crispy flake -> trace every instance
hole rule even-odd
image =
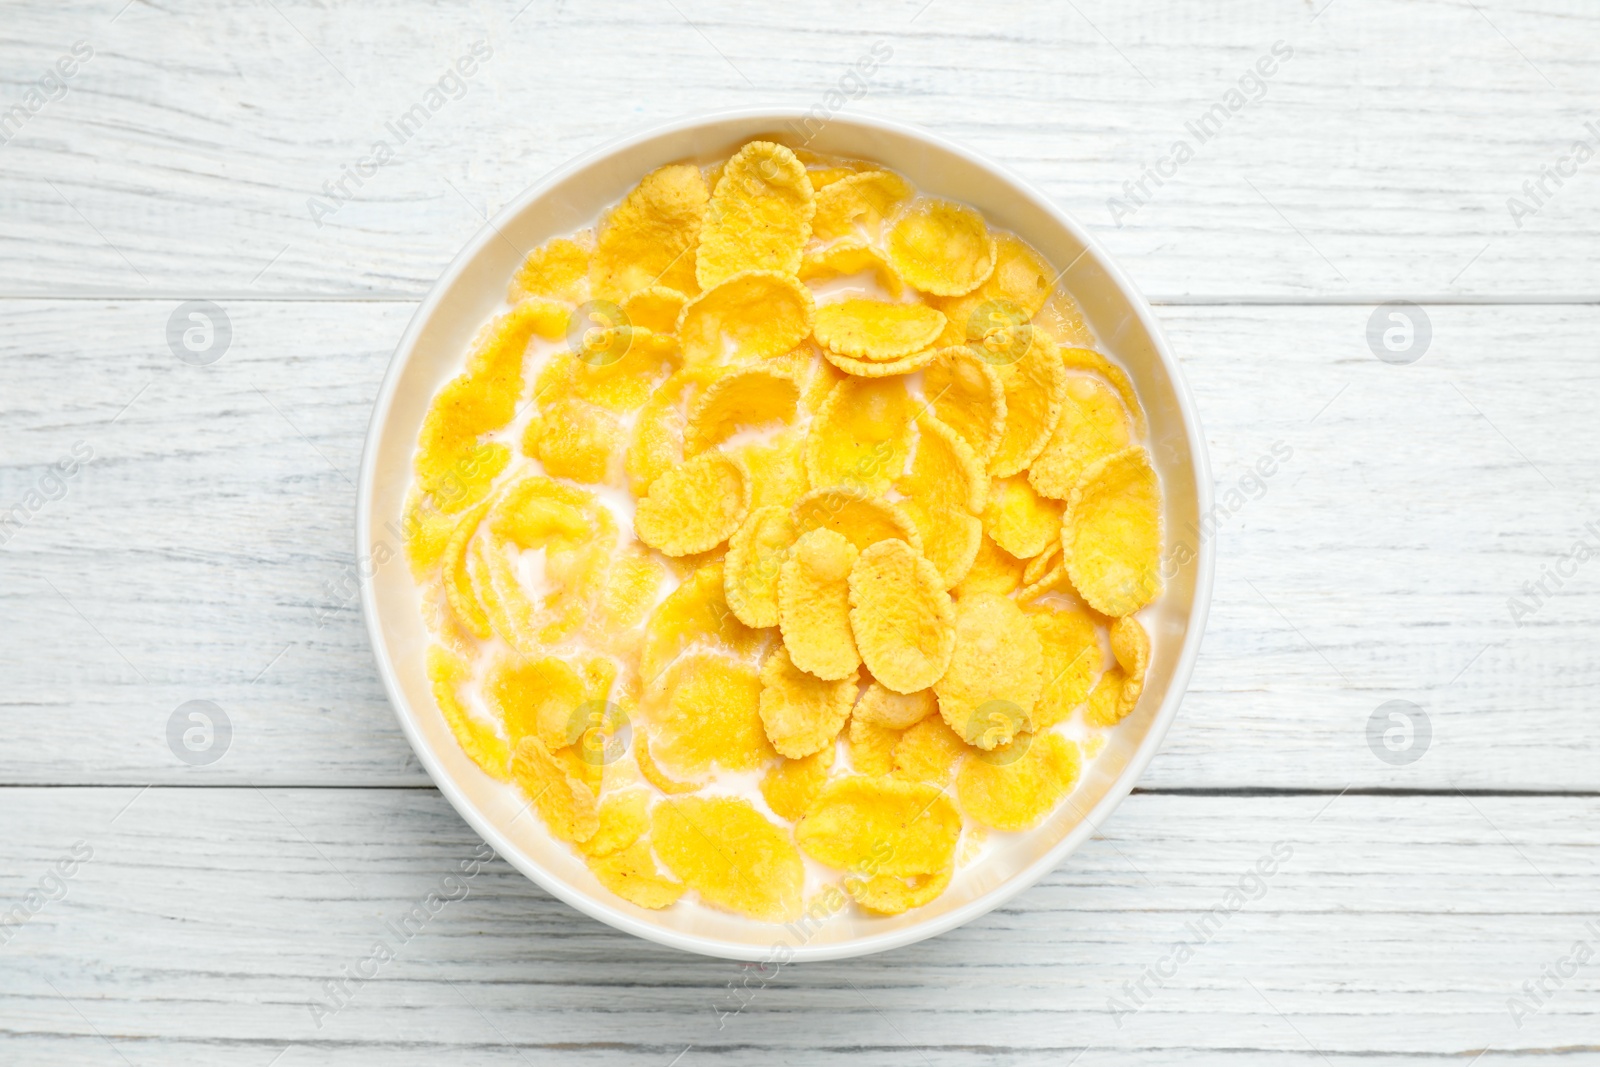
[[[677,329],[685,360],[689,366],[757,361],[783,355],[805,340],[812,330],[814,303],[811,291],[790,274],[751,269],[726,278],[687,303],[680,314]]]
[[[771,810],[781,818],[794,822],[804,816],[822,790],[836,757],[834,746],[830,745],[801,759],[781,759],[768,770],[761,782],[762,795]]]
[[[948,670],[934,686],[943,720],[968,743],[987,750],[1008,741],[1017,730],[1031,728],[1031,714],[1044,685],[1040,639],[1014,601],[991,592],[960,598],[955,607],[955,649]]]
[[[786,649],[778,646],[769,654],[761,673],[760,715],[768,739],[779,754],[791,759],[798,759],[831,747],[850,714],[857,688],[857,677],[854,672],[836,681],[824,681],[795,667]]]
[[[799,918],[804,877],[803,862],[788,832],[760,815],[749,802],[733,797],[685,797],[661,801],[652,809],[651,836],[657,852],[670,871],[711,905],[770,923]]]
[[[635,515],[635,529],[641,541],[671,556],[682,556],[707,551],[726,541],[743,522],[748,512],[750,497],[749,474],[737,459],[722,452],[708,452],[664,473],[653,482],[647,495],[639,500]]]
[[[659,284],[689,294],[699,291],[696,282],[696,252],[709,197],[706,184],[697,167],[678,163],[663,167],[646,176],[601,222],[590,270],[592,289],[596,296],[619,301],[642,289]]]
[[[1054,732],[1021,736],[1009,743],[1011,748],[1026,745],[1026,751],[1019,754],[998,749],[989,759],[971,758],[964,761],[957,775],[957,793],[962,812],[980,824],[1000,831],[1021,831],[1033,828],[1075,788],[1079,776],[1080,758],[1077,746]]]
[[[470,678],[471,668],[465,660],[439,645],[431,645],[427,653],[427,671],[435,700],[458,743],[466,754],[486,773],[497,780],[506,781],[511,776],[508,768],[509,748],[490,726],[474,717],[459,698],[459,685]]]
[[[888,259],[900,276],[918,290],[938,296],[957,296],[970,292],[984,282],[994,270],[996,253],[995,243],[981,215],[969,208],[951,201],[925,200],[914,204],[900,215],[891,229],[888,240]]]
[[[830,781],[807,815],[795,827],[795,839],[809,856],[829,866],[857,873],[909,876],[939,872],[951,868],[961,828],[960,816],[951,800],[931,785],[885,777],[850,776]]]
[[[813,422],[807,441],[806,462],[808,477],[814,486],[854,486],[872,494],[883,493],[903,471],[910,453],[915,405],[901,378],[848,378],[836,384]]]
[[[932,686],[943,675],[950,662],[954,639],[954,611],[938,570],[904,541],[892,539],[878,542],[860,554],[849,575],[850,622],[863,661],[879,683],[899,693],[914,693]]]
[[[854,298],[821,306],[815,311],[813,332],[818,341],[826,348],[847,357],[875,362],[892,362],[930,348],[943,330],[946,317],[938,310],[922,305]]]
[[[746,144],[726,163],[713,192],[701,234],[696,270],[700,286],[707,290],[746,270],[765,270],[793,274],[800,269],[803,248],[811,236],[816,197],[804,167],[789,148],[771,142],[755,141]]]
[[[1062,540],[1065,567],[1073,585],[1091,608],[1111,617],[1128,616],[1151,601],[1160,590],[1161,509],[1160,486],[1144,450],[1135,446],[1097,461],[1084,471],[1069,500],[1064,518]]]
[[[1128,447],[1130,440],[1129,426],[1118,400],[1106,385],[1090,377],[1075,375],[1069,378],[1061,417],[1046,446],[1031,464],[1027,474],[1028,481],[1040,495],[1061,501],[1067,500],[1085,468],[1095,461]]]
[[[795,666],[824,680],[837,680],[853,676],[861,661],[851,629],[850,616],[849,574],[860,553],[843,535],[827,529],[816,529],[799,536],[780,568],[778,587],[778,612],[780,632]]]

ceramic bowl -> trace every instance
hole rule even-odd
[[[616,141],[567,164],[536,182],[471,239],[432,288],[399,343],[376,401],[366,441],[358,493],[357,550],[364,576],[362,603],[376,661],[401,725],[438,789],[499,855],[572,907],[628,933],[691,952],[742,960],[799,960],[849,957],[900,947],[954,928],[1012,899],[1065,859],[1106,821],[1152,759],[1179,707],[1199,646],[1210,595],[1212,548],[1199,519],[1210,510],[1210,481],[1202,431],[1181,371],[1147,303],[1084,227],[1015,175],[955,143],[901,123],[851,113],[819,123],[799,110],[723,111],[662,126]],[[1060,282],[1078,299],[1105,352],[1127,369],[1149,417],[1148,449],[1165,490],[1165,592],[1143,615],[1154,650],[1139,708],[1115,729],[1071,797],[1038,827],[1023,834],[996,834],[980,860],[958,872],[947,891],[929,905],[895,917],[869,917],[849,907],[821,921],[786,926],[752,921],[686,901],[660,912],[638,908],[605,891],[568,846],[551,838],[512,786],[490,780],[459,748],[432,697],[423,664],[428,635],[401,548],[400,523],[418,431],[432,395],[461,368],[465,350],[481,324],[495,313],[523,252],[551,237],[586,227],[650,171],[666,163],[715,159],[760,136],[826,153],[874,160],[906,176],[920,192],[973,205],[995,226],[1018,233],[1065,273]]]

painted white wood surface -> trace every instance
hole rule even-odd
[[[893,53],[847,106],[927,125],[1010,164],[1094,228],[1149,293],[1189,298],[1443,294],[1532,296],[1599,293],[1596,160],[1557,187],[1531,217],[1513,219],[1506,201],[1597,132],[1600,11],[1587,1],[1231,0],[1213,4],[932,0],[751,5],[725,0],[637,0],[605,5],[555,2],[328,4],[299,0],[168,7],[134,0],[26,4],[0,43],[7,106],[79,39],[95,50],[62,98],[45,106],[0,153],[0,278],[7,293],[420,295],[480,221],[547,170],[620,134],[696,110],[779,101],[824,108],[854,63],[879,43]],[[480,38],[496,50],[458,100],[450,101],[332,216],[314,220],[307,201],[357,161]],[[1294,54],[1204,141],[1189,131],[1281,42]],[[1171,153],[1186,138],[1195,154],[1131,216],[1114,220],[1107,203]]]
[[[1507,1001],[1596,931],[1600,730],[1595,727],[1600,565],[1584,564],[1518,627],[1507,603],[1596,527],[1599,160],[1584,164],[1518,225],[1506,202],[1586,140],[1600,147],[1600,11],[1580,0],[983,4],[954,0],[762,6],[664,0],[617,4],[237,2],[201,8],[87,0],[12,5],[0,41],[0,117],[81,39],[95,54],[0,150],[0,511],[23,499],[79,441],[96,457],[0,549],[0,922],[82,840],[95,856],[0,946],[0,1062],[11,1063],[701,1063],[1245,1063],[1600,1062],[1597,964],[1580,969],[1516,1026]],[[851,64],[879,42],[894,51],[852,108],[923,124],[1006,162],[1088,223],[1157,304],[1203,412],[1220,494],[1280,440],[1294,457],[1221,514],[1216,604],[1192,687],[1165,750],[1102,836],[1005,909],[947,936],[881,958],[760,973],[657,949],[580,917],[497,860],[320,1029],[310,1004],[478,843],[413,760],[379,688],[350,589],[354,479],[371,397],[416,300],[480,221],[550,167],[632,129],[701,109],[757,103],[822,104]],[[495,54],[400,154],[318,227],[306,206],[478,38]],[[1295,55],[1143,207],[1117,221],[1107,208],[1280,39]],[[1277,841],[1294,849],[1281,871],[1119,1029],[1112,1006]],[[236,727],[229,753],[207,768],[182,765],[166,747],[167,717],[189,699],[218,701]],[[235,328],[224,359],[201,369],[172,358],[165,326],[179,301],[217,299]],[[1411,367],[1380,363],[1364,339],[1376,303],[1420,299],[1434,329],[1429,354]],[[1391,698],[1419,704],[1434,733],[1420,760],[1392,767],[1368,748],[1367,718]]]
[[[1517,627],[1506,602],[1558,560],[1600,515],[1594,346],[1600,310],[1591,306],[1431,306],[1432,348],[1413,366],[1389,366],[1365,347],[1366,306],[1160,308],[1204,414],[1220,498],[1217,593],[1202,655],[1180,718],[1144,783],[1153,788],[1600,789],[1600,748],[1591,700],[1600,676],[1592,642],[1600,617],[1600,563],[1590,563]],[[165,347],[168,301],[8,301],[6,402],[0,421],[11,461],[0,474],[0,501],[15,501],[79,440],[97,457],[8,544],[0,583],[14,659],[0,701],[0,779],[36,783],[424,784],[378,684],[353,591],[353,488],[370,402],[410,306],[385,302],[228,302],[235,341],[211,367],[180,364]],[[220,762],[198,769],[173,759],[163,728],[180,703],[215,700],[234,722],[234,746]],[[1412,700],[1429,716],[1434,736],[1423,758],[1399,768],[1374,758],[1364,733],[1369,715],[1388,699]],[[1293,452],[1273,476],[1228,498],[1277,442]]]
[[[0,951],[0,1042],[9,1062],[128,1063],[424,1064],[455,1056],[492,1064],[633,1064],[702,1063],[1170,1063],[1188,1056],[1251,1064],[1410,1063],[1450,1061],[1507,1064],[1544,1052],[1555,1062],[1591,1062],[1600,1028],[1600,962],[1578,970],[1516,1024],[1507,1002],[1581,940],[1599,948],[1596,798],[1414,797],[1132,797],[1099,838],[1010,905],[944,937],[865,960],[768,968],[695,958],[641,942],[569,911],[498,859],[469,879],[458,873],[480,842],[432,790],[5,789],[0,891],[18,898],[81,840],[93,856]],[[1173,944],[1201,940],[1188,928],[1245,880],[1246,896],[1176,968]],[[403,941],[390,928],[433,890],[453,896]],[[349,969],[375,975],[337,1002],[323,985]],[[1269,877],[1246,877],[1275,848],[1282,861]],[[396,958],[364,966],[382,938]],[[1161,989],[1144,973],[1158,966],[1170,975]]]

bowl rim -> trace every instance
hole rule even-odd
[[[1047,852],[991,890],[958,907],[917,924],[843,942],[792,945],[781,963],[848,958],[895,949],[950,931],[1009,902],[1058,866],[1085,841],[1130,793],[1161,746],[1186,692],[1200,647],[1211,601],[1214,565],[1214,539],[1203,521],[1196,530],[1196,584],[1183,642],[1166,695],[1132,757],[1098,802]],[[356,559],[361,559],[372,541],[372,502],[380,431],[387,423],[401,377],[423,329],[458,278],[498,231],[569,175],[641,142],[728,121],[803,122],[812,117],[808,109],[786,106],[747,106],[694,113],[625,133],[575,157],[541,176],[480,227],[440,274],[418,306],[394,350],[373,405],[364,443],[356,500]],[[677,931],[645,922],[567,883],[528,858],[458,790],[421,734],[389,657],[378,618],[374,583],[363,575],[361,601],[368,638],[385,691],[406,738],[437,789],[465,821],[502,857],[542,888],[575,909],[614,928],[663,945],[706,956],[747,961],[770,959],[779,943],[741,943]],[[1073,235],[1122,294],[1147,333],[1171,383],[1190,451],[1198,515],[1209,514],[1214,503],[1210,466],[1197,406],[1182,370],[1146,298],[1088,230],[1041,191],[1008,168],[971,149],[922,128],[870,113],[853,110],[826,118],[916,139],[961,157],[1001,178]]]

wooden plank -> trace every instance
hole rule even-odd
[[[1162,314],[1201,405],[1219,489],[1217,598],[1191,691],[1165,748],[1144,781],[1155,787],[1600,789],[1590,696],[1600,679],[1591,640],[1600,621],[1600,569],[1585,563],[1518,626],[1508,601],[1557,566],[1593,521],[1596,368],[1589,356],[1600,308],[1557,307],[1431,307],[1433,346],[1418,364],[1394,367],[1373,357],[1363,338],[1369,307],[1165,308]],[[0,430],[8,444],[0,503],[17,503],[81,440],[96,456],[6,544],[0,591],[9,624],[7,685],[0,695],[0,781],[43,783],[417,784],[425,781],[382,696],[352,593],[353,480],[371,399],[410,307],[392,303],[232,302],[233,347],[209,368],[180,364],[165,347],[168,302],[9,301],[0,351],[10,376]],[[195,768],[175,760],[164,734],[169,716],[186,700],[215,700],[234,723],[233,747],[219,763]],[[1409,765],[1381,761],[1367,744],[1367,721],[1390,699],[1417,703],[1432,725],[1429,746]],[[1249,480],[1276,445],[1290,454],[1267,479]]]
[[[11,789],[1,790],[0,901],[9,909],[43,883],[47,901],[0,946],[0,1052],[9,1062],[135,1062],[418,1063],[466,1053],[485,1063],[669,1063],[758,1062],[1042,1063],[1085,1062],[1169,1062],[1191,1052],[1254,1064],[1315,1064],[1355,1055],[1390,1064],[1456,1059],[1592,1053],[1600,1014],[1600,977],[1592,963],[1563,980],[1516,1026],[1506,1002],[1579,943],[1600,943],[1592,905],[1600,884],[1594,841],[1597,798],[1411,797],[1132,797],[1098,838],[1009,906],[950,934],[894,953],[857,960],[768,969],[687,956],[622,935],[559,904],[497,858],[462,876],[480,843],[433,790]],[[322,984],[363,963],[385,939],[394,955],[336,1006]],[[402,940],[389,926],[439,886],[455,897]],[[58,884],[46,876],[75,847],[93,854]],[[1144,972],[1157,966],[1170,974],[1159,989]],[[1197,945],[1174,967],[1174,944]]]
[[[16,105],[79,39],[94,51],[55,98],[12,126],[0,158],[0,294],[420,295],[483,219],[546,171],[625,132],[698,111],[774,102],[885,114],[963,141],[1036,182],[1095,231],[1147,292],[1174,298],[1459,294],[1469,297],[1600,293],[1600,267],[1593,258],[1600,193],[1589,163],[1556,185],[1546,169],[1570,164],[1577,139],[1600,145],[1592,96],[1600,13],[1576,0],[1419,5],[1392,0],[1326,5],[1234,0],[1222,5],[1081,3],[1049,11],[1011,0],[981,6],[919,0],[871,11],[841,0],[796,7],[630,1],[604,10],[541,2],[484,9],[411,0],[380,6],[294,2],[231,5],[178,15],[144,4],[33,2],[15,12],[29,32],[0,41],[1,111]],[[388,129],[480,39],[494,52],[404,143]],[[396,147],[395,159],[358,182],[345,175],[383,138]],[[876,47],[890,52],[860,90],[848,72]],[[1510,198],[1520,197],[1532,214],[1513,218]]]

